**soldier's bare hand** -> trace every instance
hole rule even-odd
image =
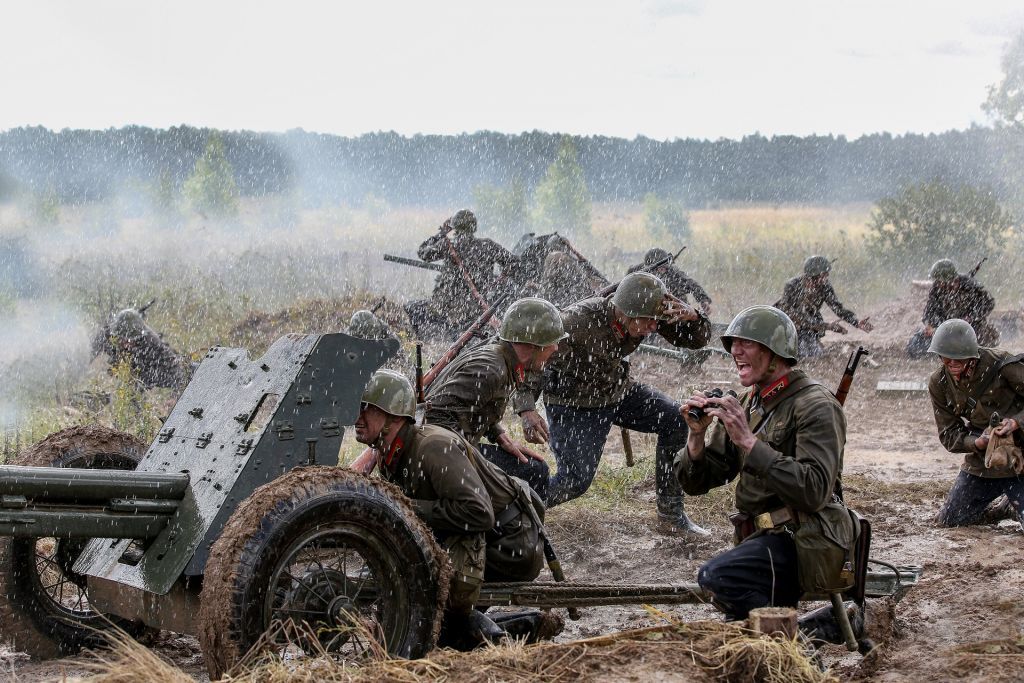
[[[1011,418],[1004,418],[998,426],[994,429],[994,434],[1001,436],[1006,436],[1019,429],[1019,425],[1015,419]]]
[[[680,409],[680,413],[684,420],[687,424],[691,433],[699,434],[705,432],[713,420],[713,416],[706,414],[699,420],[695,420],[688,414],[690,410],[695,408],[703,410],[708,404],[709,399],[700,393],[694,395],[682,403]]]
[[[498,438],[497,443],[504,451],[515,457],[522,464],[528,463],[530,458],[538,460],[545,460],[542,455],[523,445],[515,443],[506,433],[502,433]]]
[[[676,297],[666,294],[665,298],[662,305],[662,312],[666,317],[666,322],[673,324],[685,321],[693,321],[698,320],[700,316],[697,311],[693,307]]]
[[[536,410],[528,410],[520,414],[524,435],[528,443],[543,444],[548,443],[549,437],[549,430],[547,422],[544,419]]]
[[[729,395],[719,398],[711,398],[707,399],[708,404],[704,411],[709,415],[718,418],[726,430],[731,441],[744,453],[748,453],[753,447],[757,440],[750,428],[745,410],[736,397]]]
[[[865,332],[871,332],[874,328],[873,324],[868,321],[868,319],[864,319],[859,322],[856,327],[861,330]]]

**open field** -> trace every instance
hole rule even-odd
[[[11,297],[16,303],[6,312],[9,336],[0,368],[9,391],[7,415],[20,444],[60,427],[83,422],[109,423],[150,438],[174,399],[165,389],[105,403],[82,399],[83,392],[117,396],[124,382],[88,355],[88,340],[100,313],[157,298],[148,320],[173,346],[199,358],[211,344],[246,345],[256,354],[281,333],[341,330],[352,311],[387,295],[383,316],[396,325],[402,321],[398,302],[428,294],[433,274],[380,262],[382,251],[408,255],[449,213],[441,210],[276,210],[291,221],[281,228],[268,205],[247,205],[236,225],[206,225],[194,218],[162,231],[146,221],[98,218],[85,206],[42,234],[25,238],[33,289]],[[862,242],[870,207],[728,207],[693,213],[693,237],[680,265],[705,285],[715,300],[715,319],[725,321],[742,306],[773,301],[808,252],[839,256],[833,283],[846,305],[885,324],[873,334],[828,335],[826,356],[807,365],[809,373],[834,387],[852,344],[863,343],[873,354],[861,369],[847,405],[849,430],[844,472],[849,501],[874,521],[876,558],[925,566],[924,580],[900,601],[873,602],[867,631],[880,647],[865,659],[831,648],[823,656],[838,679],[864,681],[1019,680],[1024,661],[1023,534],[1010,522],[952,530],[938,529],[931,523],[959,463],[938,444],[926,395],[880,400],[872,390],[879,379],[925,379],[934,361],[906,361],[898,351],[920,317],[921,294],[910,289],[908,275],[873,267]],[[688,501],[688,510],[714,534],[709,541],[693,545],[655,530],[652,440],[636,437],[637,466],[626,469],[618,438],[612,435],[595,485],[585,497],[550,511],[549,524],[568,576],[603,582],[689,582],[702,562],[729,546],[731,500],[726,490]],[[680,606],[658,613],[634,607],[590,608],[557,639],[561,652],[511,655],[497,672],[450,655],[407,680],[544,680],[544,667],[516,669],[514,662],[578,660],[577,674],[593,680],[714,680],[679,649],[674,660],[642,649],[611,655],[571,644],[575,640],[664,623],[665,617],[685,621],[716,619],[711,606]],[[575,241],[609,275],[616,278],[654,242],[643,229],[638,206],[596,206],[593,234]],[[633,375],[679,398],[712,382],[729,382],[734,376],[727,363],[713,360],[697,371],[683,370],[666,358],[636,357]],[[0,671],[22,682],[85,674],[80,659],[37,663],[6,651],[0,655]],[[1024,271],[1015,254],[993,256],[980,277],[996,294],[998,308],[1020,310],[1023,282],[995,274]],[[174,665],[171,675],[202,679],[202,661],[195,640],[165,633],[155,638],[155,650]],[[23,232],[23,218],[11,207],[0,207],[0,233]],[[1010,336],[1004,348],[1022,352],[1024,339]],[[350,458],[356,447],[347,438],[343,454]],[[428,360],[441,349],[428,347]]]

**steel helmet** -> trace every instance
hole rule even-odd
[[[375,372],[366,386],[361,399],[361,403],[372,405],[391,415],[401,416],[415,419],[416,401],[414,389],[410,381],[399,372],[384,369]]]
[[[976,333],[970,324],[961,319],[949,319],[938,326],[933,335],[928,351],[943,357],[956,360],[973,359],[979,358],[979,346]]]
[[[650,266],[671,256],[669,252],[661,248],[655,247],[650,249],[645,253],[644,260],[645,266]]]
[[[622,279],[617,288],[612,298],[612,303],[625,315],[632,318],[653,318],[661,320],[667,318],[663,313],[666,290],[665,286],[659,278],[649,273],[643,272],[634,272]]]
[[[506,311],[499,330],[499,338],[504,341],[516,343],[524,343],[544,347],[558,342],[567,337],[559,311],[552,303],[540,298],[529,297],[517,300]]]
[[[463,209],[455,213],[450,220],[450,224],[453,230],[460,232],[464,232],[472,234],[477,230],[477,219],[473,212],[467,209]]]
[[[825,256],[817,255],[813,255],[806,259],[803,266],[804,274],[811,277],[818,276],[830,272],[831,268],[831,262]]]
[[[732,339],[747,339],[761,344],[777,355],[795,365],[798,358],[798,343],[796,327],[790,318],[782,311],[774,307],[765,305],[756,305],[745,309],[735,316],[721,337],[725,350],[731,351]]]
[[[372,339],[376,340],[383,339],[389,336],[389,331],[387,327],[375,314],[370,311],[365,309],[361,309],[352,314],[348,328],[349,335],[365,339]]]
[[[953,280],[958,273],[955,264],[949,259],[940,259],[933,264],[930,269],[929,276],[932,280],[939,281],[946,281]]]
[[[136,309],[124,309],[116,314],[110,328],[111,335],[126,340],[133,340],[143,336],[145,333],[145,324],[142,316]]]

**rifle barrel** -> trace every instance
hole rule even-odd
[[[382,258],[387,261],[429,270],[437,271],[441,271],[442,267],[440,264],[432,263],[415,259],[385,253]]]

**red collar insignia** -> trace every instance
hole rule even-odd
[[[399,437],[397,437],[392,443],[388,451],[384,456],[384,464],[389,470],[392,470],[392,463],[396,455],[400,452],[404,445],[403,440]]]
[[[525,380],[525,370],[522,364],[517,364],[514,369],[514,376],[517,384],[522,384]]]
[[[622,338],[626,336],[626,328],[616,319],[612,319],[611,324],[612,329],[618,337]]]
[[[789,373],[760,391],[760,397],[762,401],[768,401],[777,396],[790,384]]]

